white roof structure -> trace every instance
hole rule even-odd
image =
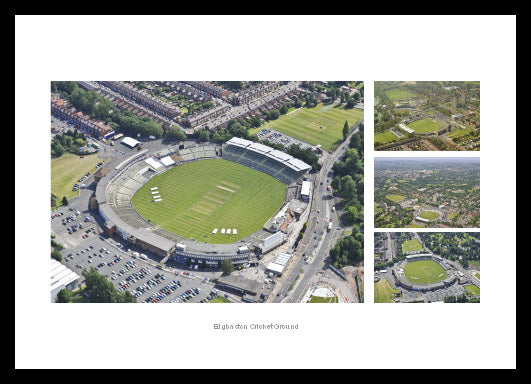
[[[78,274],[69,269],[64,265],[52,258],[50,263],[51,273],[51,298],[54,302],[57,294],[61,289],[65,289],[69,285],[78,280],[79,276]]]
[[[130,137],[124,137],[121,142],[122,143],[132,148],[136,147],[135,146],[140,144],[140,142]]]
[[[237,233],[237,229],[233,229],[232,231],[235,236]]]
[[[311,188],[311,182],[307,181],[303,181],[302,184],[301,191],[301,195],[304,196],[309,196]]]
[[[169,166],[175,163],[173,159],[169,156],[165,156],[159,160],[165,167]]]
[[[267,269],[267,270],[280,274],[283,272],[284,266],[277,264],[273,262],[272,262],[268,264]]]
[[[215,228],[212,232],[212,234],[216,234],[218,232],[218,228]]]
[[[158,189],[158,187],[154,187],[149,189],[152,191],[154,191]]]
[[[147,164],[155,170],[155,171],[164,166],[160,161],[152,157],[151,157],[144,160]]]
[[[231,232],[231,229],[230,228],[226,230],[226,234],[229,234],[230,236]]]
[[[288,263],[292,256],[291,254],[283,253],[279,253],[276,259],[267,266],[267,270],[277,273],[281,274]]]

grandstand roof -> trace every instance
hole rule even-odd
[[[247,147],[251,144],[253,143],[253,142],[243,139],[236,137],[234,137],[227,141],[227,144],[229,144],[241,147]]]
[[[285,165],[294,170],[298,172],[302,172],[310,170],[311,166],[300,160],[295,158],[292,156],[283,152],[259,143],[255,143],[251,141],[235,137],[234,137],[229,140],[225,143],[227,144],[242,148],[246,148],[249,150],[263,154],[268,157],[280,162]]]

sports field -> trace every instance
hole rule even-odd
[[[415,238],[402,243],[402,250],[403,252],[416,251],[421,251],[423,248],[419,241]]]
[[[375,146],[381,145],[389,143],[393,141],[397,141],[398,139],[396,136],[389,131],[385,131],[377,134],[376,133],[374,138]]]
[[[441,127],[440,125],[437,121],[429,119],[424,119],[420,120],[417,120],[412,122],[407,125],[407,127],[412,129],[417,133],[424,133],[433,132],[437,130]]]
[[[221,159],[207,159],[179,165],[151,179],[138,190],[133,197],[132,204],[139,214],[154,225],[186,238],[192,238],[201,242],[222,244],[236,242],[261,228],[277,211],[283,203],[287,186],[271,176],[236,163]],[[156,188],[162,201],[154,203],[151,188]],[[221,234],[222,229],[231,229],[231,234]],[[211,233],[215,228],[219,229],[216,234]],[[237,229],[237,234],[233,235],[233,229]]]
[[[398,202],[406,198],[405,196],[394,194],[390,194],[385,197],[393,202]]]
[[[436,219],[439,217],[439,213],[431,211],[424,211],[418,216],[420,217],[427,220],[431,221]]]
[[[442,266],[435,262],[431,260],[421,260],[409,263],[408,263],[404,269],[404,273],[407,279],[411,282],[417,284],[426,284],[436,282],[445,279],[447,275],[445,271]]]
[[[354,123],[364,118],[364,114],[363,110],[353,108],[351,109],[346,109],[339,104],[331,105],[324,105],[321,103],[313,108],[301,108],[289,114],[283,115],[276,120],[271,121],[260,127],[258,130],[266,128],[273,129],[286,134],[307,143],[314,145],[321,144],[323,149],[332,150],[334,143],[343,140],[342,130],[346,120],[351,128]]]
[[[401,90],[393,90],[391,91],[386,91],[385,93],[388,98],[392,101],[411,98],[416,96],[407,91]]]

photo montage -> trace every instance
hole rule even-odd
[[[374,83],[374,151],[374,303],[478,303],[480,299],[480,133],[479,115],[480,86],[478,81],[387,81]]]

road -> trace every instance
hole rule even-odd
[[[314,281],[317,273],[327,269],[327,257],[329,250],[341,236],[343,228],[337,215],[337,211],[331,215],[333,200],[332,193],[326,190],[331,181],[333,164],[341,158],[348,147],[351,135],[359,131],[356,127],[342,144],[332,153],[326,156],[322,163],[321,171],[314,180],[313,184],[312,199],[310,207],[310,212],[307,222],[307,226],[304,236],[295,252],[289,269],[284,274],[280,282],[281,287],[273,302],[299,302]],[[305,261],[305,256],[315,255],[309,265]],[[328,219],[333,223],[331,230],[327,231]],[[301,277],[301,269],[305,270]],[[300,281],[296,281],[298,274]],[[289,289],[293,283],[293,289]]]

